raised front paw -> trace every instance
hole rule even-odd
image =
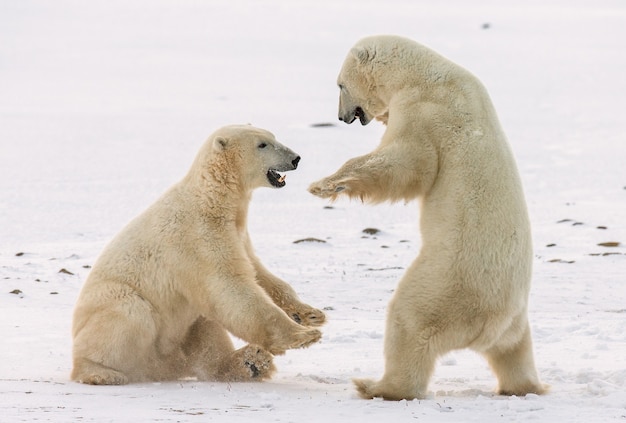
[[[321,338],[322,334],[319,330],[315,329],[306,329],[306,330],[299,332],[294,338],[290,347],[290,349],[304,348],[309,346],[314,343],[318,342]]]
[[[324,312],[304,304],[298,310],[294,310],[289,313],[292,318],[295,322],[300,324],[304,326],[320,326],[324,324],[326,319]]]
[[[267,348],[273,355],[283,355],[287,349],[295,349],[307,347],[321,339],[322,333],[317,329],[301,327],[297,330],[289,334],[285,333],[280,333]]]
[[[319,181],[313,183],[309,186],[308,191],[312,194],[317,196],[321,198],[333,198],[337,196],[340,192],[346,190],[346,184],[342,182],[337,182],[333,181],[328,178],[326,178]]]

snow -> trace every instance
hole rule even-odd
[[[0,334],[0,420],[4,421],[265,421],[288,422],[341,421],[517,422],[528,421],[608,422],[626,420],[626,121],[623,116],[626,105],[626,6],[620,0],[486,1],[463,2],[320,0],[286,1],[69,1],[20,0],[0,2]],[[371,206],[340,200],[331,207],[306,192],[307,184],[334,171],[346,159],[373,149],[384,129],[380,124],[346,126],[336,121],[336,75],[348,49],[360,37],[377,33],[397,33],[424,43],[474,72],[489,89],[518,161],[533,225],[535,256],[530,312],[538,372],[552,388],[548,396],[504,397],[493,395],[495,380],[483,359],[468,351],[453,352],[440,360],[426,400],[393,402],[358,400],[350,378],[382,376],[385,308],[398,279],[420,249],[417,203]],[[267,266],[292,284],[304,301],[327,311],[322,343],[275,358],[279,371],[270,382],[229,384],[191,381],[96,388],[71,382],[71,316],[74,302],[92,263],[112,236],[186,172],[201,143],[214,129],[230,123],[249,123],[274,131],[278,139],[302,155],[301,165],[282,190],[261,189],[254,194],[249,225],[258,254]],[[292,243],[306,237],[322,238],[326,243]],[[379,234],[362,233],[365,228],[379,228]],[[599,246],[606,242],[621,242],[617,247]]]

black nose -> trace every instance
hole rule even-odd
[[[301,158],[302,157],[298,156],[292,161],[293,168],[296,169],[299,162]]]

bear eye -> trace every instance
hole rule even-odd
[[[267,143],[263,142],[261,142],[258,146],[259,149],[263,149],[267,147]]]

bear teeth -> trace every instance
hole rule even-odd
[[[285,184],[285,180],[286,176],[284,175],[280,175],[279,173],[272,169],[270,169],[267,174],[268,179],[272,185],[279,188],[284,186]]]

